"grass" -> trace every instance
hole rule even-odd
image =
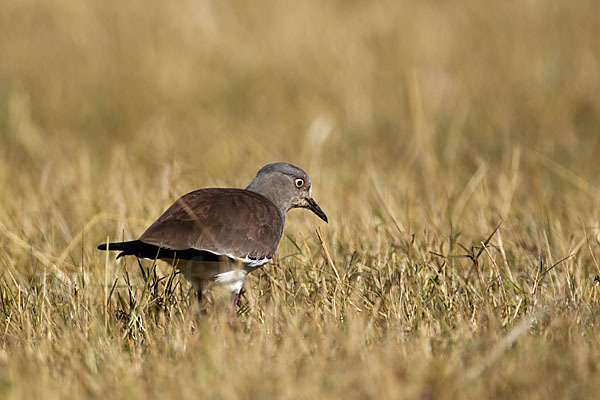
[[[162,2],[0,0],[0,365],[0,398],[31,398],[591,398],[600,384],[600,224],[600,97],[600,21],[593,0],[484,3],[472,0],[453,2],[298,2],[222,3],[181,0]],[[177,196],[200,187],[244,187],[263,164],[282,160],[298,165],[312,176],[314,197],[331,219],[327,226],[309,212],[291,211],[276,258],[247,279],[236,332],[226,326],[228,295],[215,287],[200,310],[188,283],[165,264],[108,257],[95,246],[107,239],[135,239]]]

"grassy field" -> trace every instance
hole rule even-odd
[[[460,1],[215,2],[199,0],[96,1],[0,0],[0,399],[42,398],[335,399],[592,398],[600,386],[600,18],[596,0]],[[142,262],[144,275],[135,259],[116,260],[95,249],[104,240],[134,239],[181,194],[202,187],[245,187],[263,164],[285,160],[307,170],[313,181],[313,196],[330,218],[328,226],[308,211],[291,211],[276,258],[247,279],[236,332],[226,327],[228,294],[215,287],[200,308],[188,283],[163,263]]]

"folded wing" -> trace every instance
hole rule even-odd
[[[139,241],[165,249],[174,250],[200,250],[239,259],[259,260],[272,258],[276,250],[283,231],[283,217],[272,202],[260,194],[241,189],[202,189],[184,195],[163,213],[140,237]]]

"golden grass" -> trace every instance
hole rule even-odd
[[[21,398],[590,398],[600,384],[599,297],[600,139],[600,22],[595,1],[455,1],[304,2],[88,1],[0,0],[0,398]],[[309,212],[291,211],[276,260],[248,278],[236,332],[225,327],[227,296],[218,289],[209,292],[204,313],[198,310],[188,284],[177,277],[168,284],[171,270],[160,263],[146,285],[135,259],[117,261],[94,249],[103,239],[133,239],[179,195],[202,186],[246,186],[261,165],[282,159],[304,168],[313,179],[314,195],[331,220],[326,226]]]

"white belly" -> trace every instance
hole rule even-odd
[[[215,282],[222,285],[228,290],[232,292],[239,292],[242,288],[244,280],[247,274],[257,268],[257,265],[247,265],[237,262],[211,262],[195,261],[179,260],[176,265],[186,279],[192,283],[196,289],[204,290],[210,282]]]

